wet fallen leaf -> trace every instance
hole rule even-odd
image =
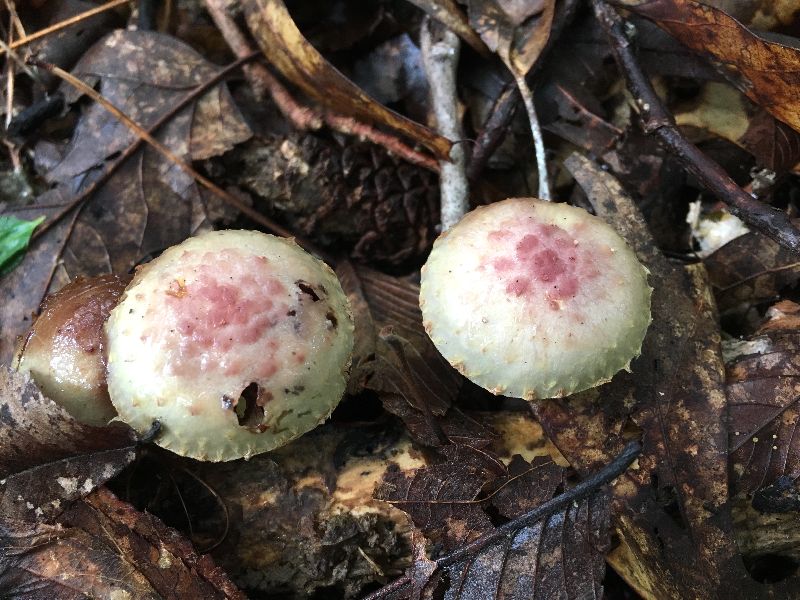
[[[796,283],[800,277],[800,266],[795,255],[759,233],[750,232],[729,242],[705,259],[704,263],[707,268],[717,302],[721,311],[727,311],[742,305],[750,305],[775,299],[783,290]]]
[[[622,131],[590,110],[585,104],[575,93],[559,84],[555,84],[548,99],[554,102],[558,111],[556,119],[543,126],[544,129],[553,133],[596,156],[601,156],[612,148],[622,136]]]
[[[797,377],[800,372],[800,334],[797,317],[799,306],[789,301],[783,301],[770,310],[772,317],[761,330],[749,339],[732,344],[731,355],[726,365],[726,387],[730,416],[730,452],[733,488],[738,492],[752,494],[780,483],[782,477],[794,483],[800,476],[800,438],[796,434],[800,421],[800,408],[798,404]]]
[[[444,446],[441,451],[447,457],[446,461],[418,469],[410,474],[391,468],[384,476],[384,483],[376,493],[377,498],[388,502],[407,513],[417,527],[434,542],[443,544],[444,551],[450,551],[492,529],[492,524],[479,496],[484,488],[504,474],[505,468],[501,462],[482,451],[468,446]]]
[[[652,304],[653,321],[644,343],[641,357],[632,364],[633,374],[619,373],[610,383],[567,399],[538,402],[537,415],[561,452],[580,473],[610,459],[609,448],[617,448],[633,423],[643,431],[643,451],[638,460],[638,469],[628,471],[613,488],[616,530],[623,543],[616,554],[631,555],[637,570],[621,573],[646,596],[657,598],[705,597],[756,592],[738,553],[726,504],[728,499],[726,450],[727,438],[723,370],[715,308],[702,268],[685,270],[669,263],[654,245],[639,212],[616,180],[586,159],[574,155],[565,162],[598,212],[625,237],[651,272],[650,283],[655,287]]]
[[[353,364],[349,386],[350,394],[365,389],[377,392],[386,409],[403,420],[416,441],[427,445],[438,446],[453,440],[468,441],[479,445],[492,437],[492,433],[453,405],[463,381],[461,377],[438,352],[424,331],[418,302],[419,286],[407,279],[394,277],[344,261],[336,269],[353,309],[356,326]]]
[[[51,462],[16,473],[0,480],[0,512],[5,518],[28,521],[50,522],[69,506],[70,502],[87,495],[119,473],[136,459],[136,449],[133,444],[126,447],[80,455]]]
[[[499,541],[476,550],[446,568],[448,578],[444,580],[428,568],[426,588],[444,591],[444,598],[479,599],[515,597],[538,598],[601,598],[604,569],[604,550],[608,545],[609,507],[607,494],[601,491],[533,524],[521,527]],[[387,472],[377,496],[408,513],[416,526],[447,553],[495,529],[486,510],[489,506],[503,517],[513,519],[547,501],[564,488],[564,470],[547,457],[537,457],[530,463],[515,455],[507,467],[491,453],[464,446],[448,446],[441,449],[446,458],[444,462],[422,467],[408,474],[392,468]],[[417,574],[414,585],[420,587]]]
[[[31,524],[2,516],[0,523],[0,543],[5,549],[0,558],[0,584],[5,598],[24,598],[32,600],[103,598],[177,599],[182,598],[241,599],[245,598],[208,556],[198,556],[187,541],[152,516],[137,511],[101,488],[63,513],[57,525]]]
[[[602,582],[605,571],[604,554],[609,545],[609,505],[607,495],[602,492],[530,526],[521,529],[503,543],[488,547],[479,554],[447,569],[450,583],[445,599],[473,599],[528,598],[543,600],[554,598],[598,600],[604,596]]]
[[[614,3],[620,4],[637,14],[650,19],[691,49],[712,59],[717,67],[746,95],[773,115],[796,130],[800,132],[800,113],[797,109],[797,87],[800,82],[798,71],[800,64],[800,49],[766,40],[747,28],[720,9],[690,0],[618,0]]]
[[[284,76],[325,107],[340,114],[352,116],[370,123],[387,126],[424,146],[440,159],[448,159],[451,142],[431,130],[392,111],[372,99],[334,67],[306,40],[298,29],[282,0],[244,0],[243,5],[249,27],[262,50],[268,58]]]

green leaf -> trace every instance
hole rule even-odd
[[[14,217],[0,216],[0,277],[4,276],[19,264],[30,240],[32,234],[36,227],[44,221],[43,216],[31,221],[21,220]]]

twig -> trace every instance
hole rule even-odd
[[[13,116],[13,107],[15,83],[15,73],[13,61],[7,61],[6,68],[7,85],[6,98],[6,109],[5,126],[7,130]],[[12,43],[14,36],[14,25],[13,14],[9,14],[9,34],[8,44]],[[11,10],[12,3],[6,2],[7,7]]]
[[[473,183],[480,175],[494,152],[504,139],[506,131],[513,119],[520,99],[517,88],[509,83],[496,99],[475,143],[470,161],[467,168],[467,177]]]
[[[732,213],[754,228],[796,253],[800,253],[800,233],[784,212],[759,202],[739,187],[720,166],[687,140],[680,132],[638,63],[624,30],[622,17],[602,0],[591,0],[595,14],[606,34],[616,61],[635,100],[644,131],[657,137],[678,159],[687,171],[694,175],[704,188],[724,202]]]
[[[39,39],[56,32],[76,24],[84,20],[101,13],[125,4],[129,4],[132,0],[112,0],[106,4],[102,5],[79,14],[41,30],[17,40],[8,45],[12,50],[28,44]],[[7,50],[4,48],[0,50],[0,56]]]
[[[457,35],[442,25],[427,17],[423,21],[421,29],[421,51],[430,91],[431,102],[439,133],[452,141],[458,142],[464,138],[459,116],[456,82],[456,74],[460,50],[460,41]],[[465,171],[466,159],[463,144],[454,143],[450,152],[451,161],[440,161],[441,228],[445,231],[457,223],[469,209],[468,199],[469,187]]]
[[[604,468],[558,496],[540,505],[534,509],[514,519],[453,552],[436,560],[436,568],[441,569],[455,564],[481,551],[488,546],[544,518],[562,510],[571,504],[582,500],[623,473],[633,462],[641,451],[641,444],[637,440],[628,443],[620,454]],[[362,600],[375,600],[388,597],[412,583],[411,577],[407,574],[367,596]]]
[[[516,74],[516,83],[521,95],[527,112],[534,145],[539,179],[537,196],[543,200],[552,200],[547,169],[546,152],[543,139],[541,127],[535,109],[532,92],[527,84],[525,76],[521,74]]]
[[[433,158],[410,147],[394,136],[353,118],[328,112],[324,112],[322,116],[326,125],[338,132],[359,137],[381,146],[390,152],[402,158],[408,162],[425,168],[434,172],[439,172],[439,165]]]
[[[244,74],[257,96],[262,96],[265,92],[269,93],[276,106],[293,127],[301,131],[316,130],[326,125],[335,130],[348,135],[355,135],[381,146],[412,164],[416,164],[438,173],[438,165],[435,160],[409,146],[396,137],[348,117],[310,108],[297,102],[282,83],[262,64],[245,65]],[[204,0],[206,8],[227,43],[235,55],[241,58],[252,53],[254,49],[227,11],[225,0]]]

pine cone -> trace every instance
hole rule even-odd
[[[251,193],[254,198],[255,207],[326,248],[347,253],[352,257],[368,264],[401,268],[415,266],[423,260],[436,236],[439,206],[437,177],[433,173],[405,162],[372,143],[344,137],[293,133],[281,138],[255,138],[225,156],[225,176],[229,182]]]

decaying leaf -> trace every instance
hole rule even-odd
[[[588,499],[546,518],[532,526],[522,528],[502,544],[488,547],[479,554],[447,569],[450,582],[445,599],[473,599],[528,598],[543,600],[554,598],[598,600],[603,597],[602,581],[605,570],[604,554],[609,545],[608,535],[610,515],[607,493],[599,492]]]
[[[424,331],[418,302],[419,286],[407,279],[389,276],[370,269],[344,262],[336,269],[353,309],[355,321],[355,348],[349,390],[351,394],[366,389],[378,392],[386,410],[403,419],[415,441],[434,446],[446,444],[451,440],[469,441],[478,444],[493,437],[488,430],[452,405],[463,381],[461,377],[438,352]]]
[[[710,133],[728,140],[748,151],[755,159],[758,166],[780,174],[797,169],[800,158],[800,133],[778,120],[762,108],[752,103],[740,92],[729,85],[719,82],[706,82],[694,100],[687,105],[678,106],[674,112],[676,123],[683,127],[689,127],[701,130],[703,135]],[[697,142],[699,136],[692,135],[693,140]]]
[[[729,242],[705,259],[704,263],[707,269],[717,302],[721,311],[726,311],[744,304],[755,304],[777,298],[781,291],[795,284],[800,276],[800,264],[793,253],[757,232],[750,232]]]
[[[453,31],[479,53],[483,55],[488,55],[487,47],[476,34],[454,0],[409,0],[432,17],[436,19]]]
[[[65,511],[57,525],[31,524],[4,517],[0,521],[0,543],[5,548],[0,557],[0,587],[7,598],[28,598],[32,600],[102,598],[178,599],[183,598],[232,599],[241,600],[245,598],[208,556],[198,556],[186,540],[151,516],[137,511],[102,488]]]
[[[410,474],[397,470],[389,470],[384,477],[384,483],[376,494],[377,498],[388,502],[407,513],[417,527],[435,542],[443,544],[445,551],[452,550],[493,528],[491,521],[484,509],[480,493],[494,480],[504,475],[505,469],[504,465],[485,452],[468,446],[443,446],[441,451],[447,457],[446,461],[419,469]]]
[[[52,522],[72,501],[87,495],[119,473],[136,459],[136,447],[132,446],[96,452],[54,461],[13,474],[0,481],[0,513],[6,518],[18,520]]]
[[[402,116],[374,101],[333,66],[305,39],[295,24],[282,0],[244,0],[243,5],[249,26],[263,52],[282,74],[325,107],[338,113],[354,117],[373,124],[385,125],[423,145],[439,159],[448,159],[451,142],[438,135],[431,130]]]
[[[0,362],[9,363],[14,338],[29,328],[26,320],[45,296],[79,274],[126,273],[139,261],[177,243],[208,224],[219,208],[201,193],[191,177],[147,147],[137,151],[90,197],[78,215],[74,213],[35,243],[20,268],[27,272],[24,278],[12,275],[0,281],[0,295],[11,300],[0,307],[4,333]],[[146,129],[174,107],[176,101],[213,76],[219,69],[177,39],[153,32],[118,30],[96,43],[74,67],[74,74],[91,83],[99,82],[99,92]],[[97,177],[100,169],[137,139],[133,133],[100,105],[92,104],[83,112],[69,146],[44,177],[57,186],[37,198],[32,206],[14,207],[8,214],[29,215],[32,207],[50,218]],[[219,84],[181,110],[157,132],[157,139],[185,160],[202,159],[222,153],[251,135],[225,86]],[[76,101],[79,93],[65,89],[68,100]],[[47,154],[45,145],[38,147],[39,154]]]
[[[653,21],[688,47],[712,59],[715,65],[747,96],[783,122],[800,132],[800,116],[796,91],[799,83],[800,50],[790,46],[768,41],[753,32],[718,8],[690,0],[616,0],[635,13]]]
[[[800,437],[796,434],[800,421],[800,413],[797,377],[800,372],[800,334],[797,317],[799,306],[789,301],[783,301],[771,309],[772,319],[751,339],[731,344],[731,355],[726,366],[727,377],[726,386],[730,416],[730,446],[733,490],[752,494],[773,486],[788,485],[788,490],[792,489],[800,475]],[[800,500],[794,506],[800,507]]]
[[[524,526],[497,542],[478,549],[446,568],[447,580],[435,575],[425,586],[444,590],[444,598],[599,598],[603,595],[601,583],[604,571],[604,550],[608,545],[609,507],[607,494],[601,491],[584,500],[528,526]],[[377,495],[406,512],[418,528],[448,552],[494,529],[486,509],[490,506],[506,519],[512,519],[538,506],[555,495],[564,486],[564,470],[547,457],[539,457],[529,462],[515,455],[507,467],[491,452],[463,446],[447,446],[441,449],[447,460],[406,473],[390,468]]]

